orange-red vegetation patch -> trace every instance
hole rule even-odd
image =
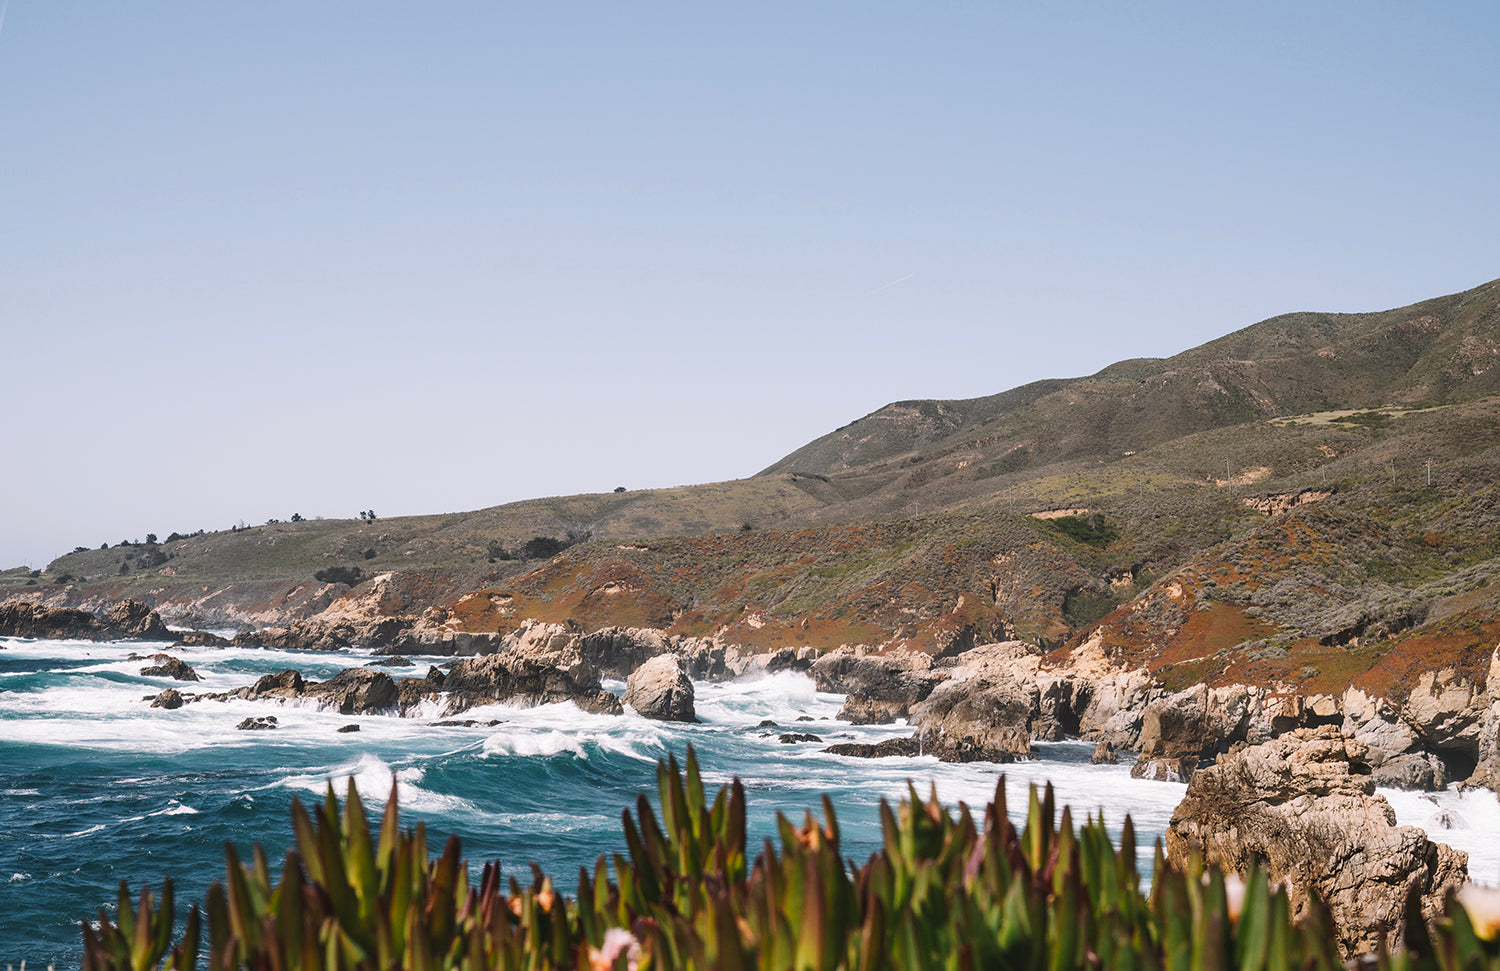
[[[1490,609],[1476,609],[1400,635],[1378,646],[1385,649],[1369,668],[1352,680],[1353,685],[1369,693],[1398,699],[1404,697],[1425,672],[1451,668],[1478,685],[1486,684],[1491,656],[1500,640],[1500,616]]]

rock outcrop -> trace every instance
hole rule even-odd
[[[262,677],[254,684],[225,693],[200,695],[191,700],[310,700],[344,714],[414,714],[429,701],[445,714],[453,714],[482,705],[497,703],[531,706],[568,701],[591,713],[618,714],[623,710],[618,698],[600,686],[598,672],[572,648],[556,651],[535,648],[464,659],[453,663],[448,673],[431,666],[423,678],[394,679],[386,672],[363,667],[346,669],[324,682],[306,680],[293,668]]]
[[[629,676],[623,702],[644,717],[660,721],[696,722],[694,689],[681,661],[673,655],[657,655],[644,663]]]
[[[1326,726],[1296,730],[1271,741],[1243,749],[1194,774],[1165,834],[1168,855],[1181,859],[1194,849],[1203,852],[1208,862],[1229,871],[1244,872],[1254,863],[1288,887],[1294,913],[1301,916],[1314,892],[1330,906],[1344,954],[1369,952],[1383,935],[1399,929],[1408,892],[1418,893],[1426,919],[1438,917],[1446,890],[1465,881],[1467,855],[1430,841],[1418,827],[1397,827],[1391,806],[1375,792],[1365,744]]]
[[[84,610],[65,607],[50,607],[23,601],[13,601],[0,605],[0,636],[28,638],[81,639],[102,641],[125,640],[150,640],[173,641],[176,635],[166,627],[158,614],[146,605],[133,600],[123,600],[114,604],[102,619]]]
[[[501,703],[531,706],[567,701],[590,713],[619,714],[623,711],[619,698],[601,687],[598,670],[586,662],[575,645],[555,651],[537,647],[513,649],[504,653],[460,660],[448,672],[443,687],[448,713],[456,713],[482,704]]]
[[[989,761],[1008,762],[1031,757],[1032,723],[1037,712],[1039,692],[1034,674],[1039,660],[1035,647],[1021,642],[1008,642],[965,651],[947,679],[913,710],[911,721],[919,728],[919,738],[927,753],[949,762]]]
[[[812,664],[809,671],[820,691],[846,693],[845,703],[838,718],[859,725],[894,723],[895,719],[909,717],[913,708],[927,698],[938,684],[949,677],[947,672],[934,672],[932,656],[916,652],[860,656],[842,649],[825,654]]]

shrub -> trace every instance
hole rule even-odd
[[[551,537],[536,536],[524,543],[519,550],[520,558],[525,559],[541,559],[553,557],[567,548],[568,543]]]
[[[1109,545],[1117,536],[1117,531],[1103,520],[1102,516],[1095,514],[1087,517],[1075,516],[1066,516],[1044,521],[1047,525],[1071,539],[1091,546],[1102,547]]]
[[[882,848],[860,867],[841,857],[839,825],[825,797],[821,824],[808,814],[802,827],[778,816],[779,848],[768,839],[753,861],[747,856],[745,791],[737,779],[709,804],[691,748],[683,775],[674,759],[658,768],[659,816],[643,794],[623,822],[625,851],[580,872],[577,896],[568,901],[535,864],[527,887],[487,863],[474,887],[454,836],[437,859],[428,855],[424,826],[402,831],[394,786],[375,834],[351,779],[342,807],[331,790],[311,816],[296,800],[291,808],[294,839],[277,882],[259,845],[247,864],[226,844],[226,882],[211,886],[204,907],[192,906],[182,938],[174,945],[174,899],[170,878],[159,897],[120,886],[117,916],[82,925],[87,969],[194,968],[205,941],[210,968],[606,968],[693,969],[1020,968],[1341,969],[1327,908],[1314,902],[1301,922],[1292,921],[1286,892],[1253,871],[1242,881],[1204,868],[1199,858],[1168,862],[1158,846],[1151,893],[1141,893],[1131,822],[1125,820],[1117,850],[1100,819],[1076,827],[1066,807],[1058,818],[1052,792],[1032,790],[1021,830],[1007,816],[1003,777],[979,828],[966,805],[953,812],[911,790],[897,808],[881,805]],[[1463,908],[1450,901],[1448,917],[1429,930],[1414,910],[1405,951],[1374,956],[1368,967],[1441,970],[1500,965],[1496,942],[1480,939]]]
[[[353,586],[359,583],[363,577],[362,570],[358,567],[334,566],[315,572],[314,578],[320,582],[345,584]]]
[[[371,560],[377,556],[377,551],[373,548],[365,550],[362,557],[366,560]]]

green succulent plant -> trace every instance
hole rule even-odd
[[[825,796],[821,821],[809,812],[800,826],[778,816],[778,843],[768,839],[752,861],[747,854],[745,792],[737,779],[708,801],[692,749],[681,767],[674,757],[658,766],[658,812],[644,794],[623,817],[624,851],[579,872],[578,894],[568,901],[534,864],[529,884],[503,880],[498,865],[487,863],[473,886],[456,837],[431,858],[423,826],[402,830],[394,787],[375,834],[352,782],[341,805],[332,788],[314,814],[293,803],[294,844],[276,881],[259,846],[246,864],[228,847],[225,876],[175,934],[172,883],[134,898],[122,883],[116,915],[83,927],[86,969],[194,969],[202,955],[211,971],[223,969],[412,969],[531,969],[781,971],[1010,968],[1043,971],[1104,968],[1152,971],[1342,969],[1328,910],[1316,903],[1302,921],[1293,921],[1286,893],[1257,872],[1228,876],[1204,867],[1201,859],[1167,860],[1158,844],[1150,893],[1142,892],[1133,827],[1127,817],[1115,846],[1100,816],[1075,826],[1070,809],[1057,810],[1051,788],[1030,788],[1025,822],[1019,830],[1007,812],[1003,777],[979,824],[962,802],[955,812],[911,789],[898,806],[881,805],[882,846],[863,866],[842,858],[836,814]],[[1494,915],[1471,916],[1466,905],[1449,900],[1449,916],[1429,928],[1413,903],[1403,944],[1369,957],[1372,966],[1395,971],[1445,971],[1500,967]]]

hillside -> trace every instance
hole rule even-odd
[[[383,616],[427,619],[454,631],[499,632],[534,618],[584,629],[633,625],[758,647],[904,644],[938,652],[1012,635],[1058,650],[1100,631],[1110,651],[1177,684],[1247,677],[1326,690],[1355,681],[1394,692],[1432,666],[1453,665],[1481,678],[1478,646],[1500,638],[1500,378],[1500,282],[1378,314],[1292,314],[1270,319],[1168,359],[1123,361],[1087,378],[1041,381],[983,399],[897,402],[805,446],[750,479],[673,489],[543,499],[442,516],[280,523],[145,544],[82,550],[60,558],[39,575],[0,573],[0,595],[94,608],[128,595],[155,605],[169,618],[219,626],[280,624],[362,604]],[[526,544],[538,537],[573,543],[560,552]]]

